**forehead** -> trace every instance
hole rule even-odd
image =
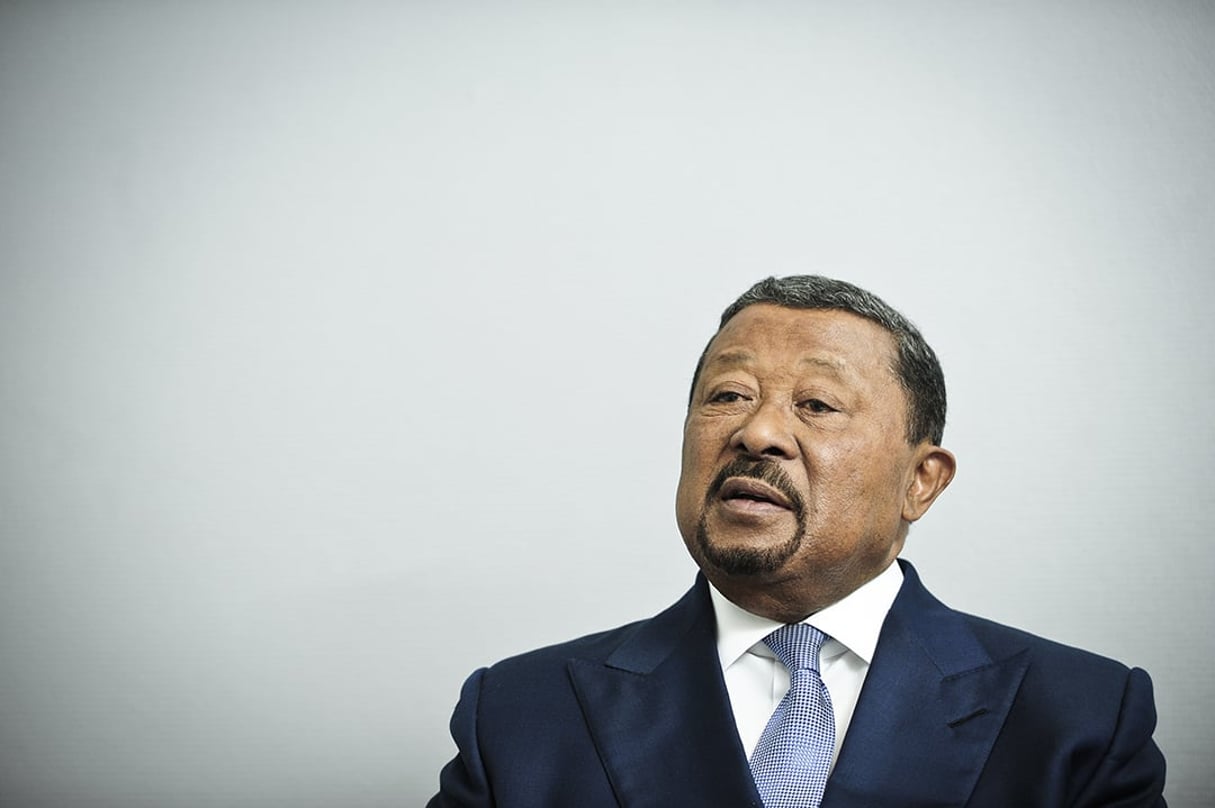
[[[797,309],[764,303],[748,306],[732,318],[711,341],[705,356],[704,370],[741,365],[773,365],[775,369],[789,370],[802,366],[843,376],[892,379],[895,360],[895,343],[891,334],[878,324],[849,312],[835,310]]]

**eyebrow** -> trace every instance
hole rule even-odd
[[[847,370],[847,363],[839,359],[831,359],[820,357],[803,357],[799,364],[817,366],[833,371],[837,373],[841,373]]]
[[[729,366],[734,366],[741,365],[753,360],[754,356],[750,352],[742,350],[731,350],[712,356],[706,364],[706,367],[719,364]]]

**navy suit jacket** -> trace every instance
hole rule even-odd
[[[1164,759],[1151,738],[1156,719],[1150,679],[1144,671],[947,608],[926,591],[911,565],[902,562],[905,581],[886,619],[856,709],[822,801],[822,808],[951,806],[1037,808],[1060,806],[1163,806]],[[428,808],[497,806],[501,808],[762,806],[734,722],[716,648],[714,615],[705,581],[701,577],[678,603],[651,619],[508,659],[472,675],[465,684],[450,725],[459,753],[440,773],[440,790]]]

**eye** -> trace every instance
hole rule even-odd
[[[800,402],[799,406],[813,413],[821,414],[837,412],[837,410],[819,399],[812,398]]]
[[[707,400],[708,403],[734,403],[745,400],[745,396],[737,391],[729,390],[724,390],[713,393]]]

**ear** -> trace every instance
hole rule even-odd
[[[938,496],[949,484],[953,478],[956,470],[956,459],[952,453],[940,447],[925,442],[916,448],[915,455],[916,464],[906,492],[902,514],[903,519],[913,523],[925,514]]]

